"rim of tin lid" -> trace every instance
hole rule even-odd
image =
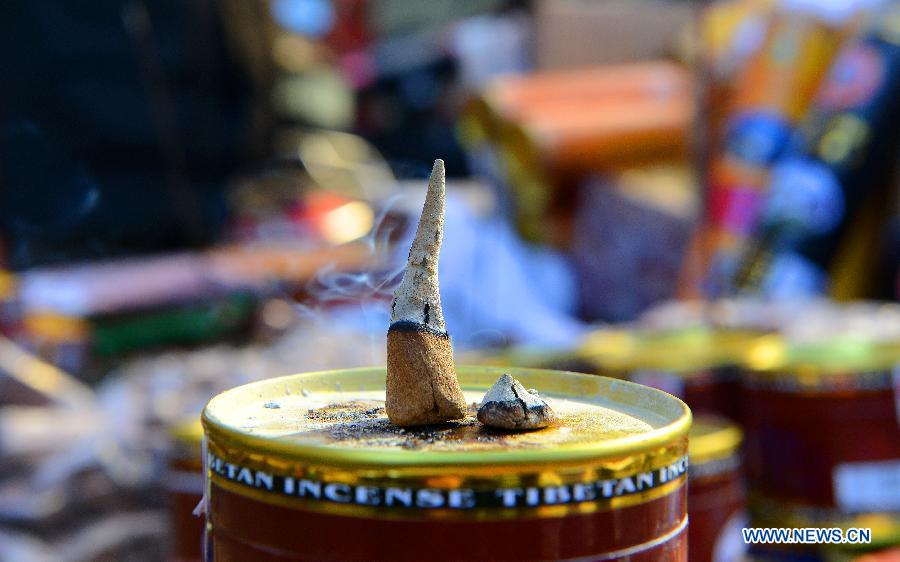
[[[737,424],[731,420],[720,416],[703,414],[695,417],[689,433],[689,443],[688,450],[691,464],[695,465],[728,457],[737,452],[743,440],[743,433]]]
[[[249,395],[256,401],[276,399],[288,390],[300,393],[304,390],[349,390],[351,384],[367,377],[377,376],[379,381],[384,381],[385,367],[375,367],[303,373],[246,384],[221,393],[209,401],[202,413],[203,428],[209,439],[243,447],[254,453],[313,460],[317,463],[330,463],[347,465],[400,467],[435,466],[536,465],[563,462],[574,462],[623,457],[638,453],[652,451],[686,436],[692,421],[691,412],[684,402],[664,392],[628,381],[580,373],[535,369],[456,365],[464,390],[487,390],[502,373],[511,373],[527,387],[536,387],[548,396],[582,400],[593,393],[616,404],[646,412],[649,417],[660,417],[663,422],[648,432],[592,442],[559,445],[553,448],[524,448],[505,451],[430,451],[391,449],[354,448],[286,441],[280,438],[254,435],[235,427],[236,420],[227,420],[227,411]],[[652,413],[651,408],[660,406],[667,410],[662,414]],[[564,383],[570,384],[567,392],[557,391]]]
[[[780,336],[772,335],[763,339],[747,353],[747,362],[750,372],[764,375],[783,374],[786,370],[802,375],[825,376],[889,370],[900,363],[900,347],[897,343],[886,345],[855,338],[838,338],[813,344],[799,345],[786,341]]]
[[[176,443],[184,445],[198,446],[202,440],[203,434],[203,427],[201,422],[200,415],[192,415],[184,418],[175,423],[170,427],[168,432],[171,440]]]
[[[588,336],[582,349],[583,356],[601,369],[617,371],[648,370],[662,370],[688,376],[695,372],[713,368],[744,364],[747,350],[755,347],[764,334],[748,330],[716,329],[704,327],[691,327],[681,330],[646,331],[640,330],[617,330],[604,334],[597,332]]]
[[[172,425],[168,429],[168,435],[171,446],[169,454],[173,458],[200,462],[202,459],[202,450],[203,428],[199,414],[185,417]]]

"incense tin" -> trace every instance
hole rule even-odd
[[[787,344],[775,338],[767,345],[760,345],[750,358],[751,369],[742,376],[742,420],[746,435],[746,465],[750,495],[751,520],[756,527],[859,527],[872,529],[872,546],[900,542],[900,418],[900,394],[894,369],[900,358],[900,350],[850,338],[801,347]]]
[[[605,374],[611,373],[640,384],[663,390],[685,401],[693,412],[720,415],[736,420],[739,414],[740,368],[744,351],[761,337],[759,333],[739,330],[716,330],[704,328],[690,328],[679,330],[645,330],[604,333],[599,332],[587,338],[583,354],[596,365],[598,372]]]
[[[172,541],[169,562],[199,562],[202,558],[202,543],[205,524],[204,519],[193,514],[203,495],[204,486],[202,442],[203,432],[199,417],[194,417],[176,424],[170,429],[170,449],[163,484],[167,497]]]
[[[433,426],[399,428],[389,423],[384,412],[385,369],[375,368],[302,374],[255,383],[227,391],[211,400],[202,414],[207,443],[207,505],[211,550],[208,558],[218,562],[304,560],[586,560],[687,561],[686,504],[687,436],[692,414],[681,401],[662,392],[625,381],[568,372],[480,367],[456,368],[467,403],[473,404],[466,419]],[[510,433],[487,429],[474,419],[474,406],[502,373],[509,373],[529,388],[537,388],[559,416],[555,425],[538,431]]]
[[[740,452],[742,433],[737,424],[722,417],[701,415],[696,417],[689,433],[689,451],[690,461],[688,494],[689,530],[689,561],[694,562],[726,562],[740,560],[746,548],[741,535],[741,529],[747,526],[746,501]]]

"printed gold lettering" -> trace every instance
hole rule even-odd
[[[525,493],[521,488],[506,488],[504,489],[500,489],[496,491],[496,495],[502,499],[503,506],[510,508],[516,506],[520,497]]]
[[[554,486],[552,487],[548,487],[544,489],[544,503],[550,505],[568,503],[571,499],[571,495],[567,486]]]
[[[539,505],[540,499],[539,489],[534,487],[530,487],[526,489],[525,497],[526,501],[526,505],[533,506]]]
[[[572,495],[575,502],[593,501],[596,497],[596,490],[594,486],[590,484],[581,483],[577,483],[573,485]]]
[[[366,505],[380,505],[379,489],[375,487],[367,486],[358,486],[355,491],[356,503]]]
[[[413,493],[411,489],[387,488],[385,491],[385,505],[390,507],[396,504],[402,505],[406,507],[413,507]]]
[[[305,497],[309,496],[316,499],[321,499],[321,483],[317,481],[312,481],[304,479],[299,480],[298,492],[298,496]]]
[[[429,508],[438,508],[443,506],[444,502],[444,497],[440,490],[434,489],[421,489],[416,491],[416,504],[418,507]]]
[[[637,488],[640,490],[653,487],[653,472],[645,472],[637,475]]]
[[[597,483],[597,486],[600,488],[602,496],[605,498],[611,498],[613,495],[613,490],[616,480],[604,480]]]
[[[448,497],[448,506],[455,509],[462,509],[474,507],[476,503],[474,491],[470,489],[454,489],[449,492]]]
[[[348,485],[339,483],[331,483],[324,486],[324,496],[328,499],[336,502],[347,503],[351,501],[351,490]]]
[[[238,481],[252,486],[254,482],[250,469],[245,467],[241,467],[238,472],[236,480]]]
[[[255,480],[254,485],[258,488],[265,488],[271,491],[273,487],[274,478],[272,474],[267,472],[261,471],[257,471],[255,475]]]
[[[618,496],[636,491],[635,485],[631,477],[625,477],[619,480],[615,488],[615,495]]]

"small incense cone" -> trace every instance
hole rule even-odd
[[[422,214],[409,254],[407,269],[400,284],[394,293],[391,310],[391,322],[387,337],[386,413],[392,423],[399,426],[414,426],[444,422],[465,417],[467,407],[454,368],[450,338],[445,326],[440,299],[438,279],[438,259],[443,233],[445,194],[445,176],[443,160],[436,160],[430,179]]]
[[[486,393],[478,410],[477,417],[480,422],[488,426],[508,430],[529,430],[547,427],[555,418],[555,414],[550,407],[535,390],[526,390],[521,383],[508,374],[504,374],[498,380]]]

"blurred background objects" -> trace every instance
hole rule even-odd
[[[900,544],[900,494],[871,491],[900,489],[900,387],[893,368],[900,363],[900,185],[896,173],[900,104],[900,4],[887,0],[180,0],[98,0],[90,2],[7,0],[0,5],[0,58],[6,77],[0,100],[0,561],[199,560],[203,520],[190,515],[203,490],[198,413],[208,399],[228,387],[288,373],[384,363],[389,297],[400,278],[432,161],[444,158],[448,172],[446,232],[441,263],[442,301],[458,354],[468,362],[564,368],[634,380],[678,395],[705,418],[691,454],[704,461],[728,459],[728,471],[696,472],[696,490],[713,489],[691,514],[692,562],[741,560],[740,525],[872,527],[875,539],[867,549],[760,550],[757,559],[839,561]],[[727,478],[728,495],[714,491]]]

